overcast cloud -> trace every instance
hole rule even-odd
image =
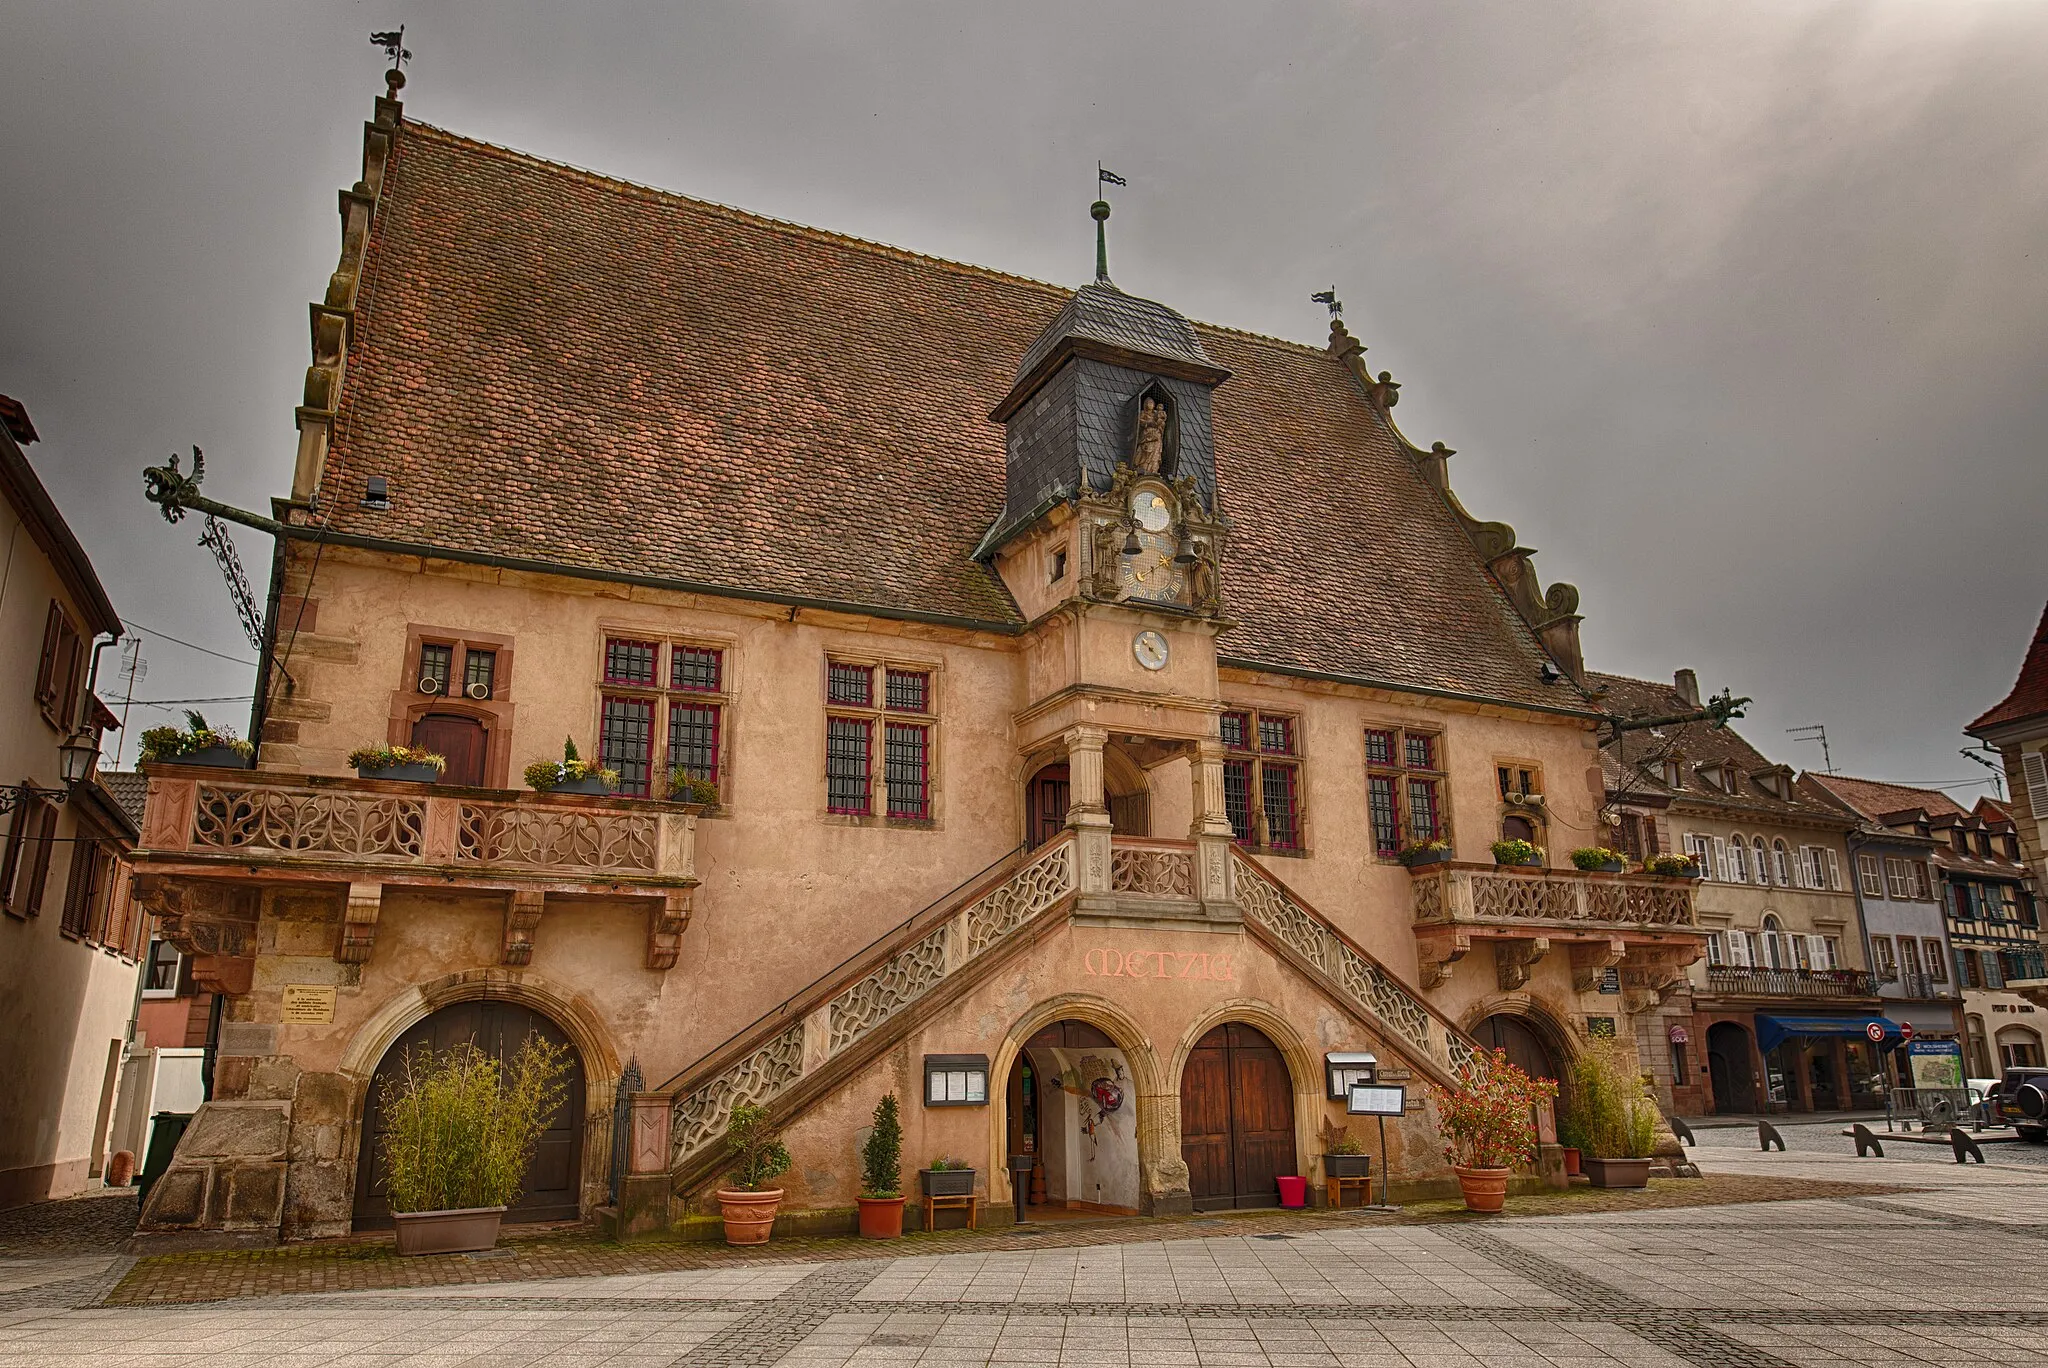
[[[1397,418],[1413,440],[1452,445],[1455,486],[1474,513],[1514,524],[1545,578],[1579,585],[1590,663],[1657,678],[1682,664],[1757,701],[1744,732],[1776,759],[1818,766],[1784,727],[1823,721],[1844,771],[1911,781],[1971,780],[1958,728],[2006,691],[2048,591],[2048,139],[2048,4],[1596,2],[1592,3],[726,4],[16,4],[0,52],[0,389],[26,403],[45,440],[30,451],[128,618],[245,659],[225,593],[191,523],[170,529],[141,498],[139,468],[195,441],[209,452],[208,492],[254,509],[288,488],[308,315],[337,259],[336,191],[353,181],[382,64],[367,31],[408,24],[408,115],[484,139],[704,198],[1072,285],[1089,271],[1094,161],[1125,174],[1111,233],[1117,282],[1202,319],[1319,344],[1326,328],[1309,292],[1336,284],[1371,363],[1404,383]],[[147,700],[247,693],[251,670],[150,638]],[[268,541],[245,534],[242,551],[261,587]]]

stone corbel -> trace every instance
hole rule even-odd
[[[503,938],[502,963],[509,966],[530,966],[533,950],[533,936],[544,909],[545,893],[539,890],[516,890],[510,893],[505,915]]]
[[[134,899],[158,919],[161,936],[191,958],[193,982],[206,991],[231,996],[247,993],[252,985],[260,895],[254,890],[193,882],[164,875],[136,875],[131,886]]]
[[[673,967],[679,955],[681,939],[692,912],[692,888],[667,889],[658,899],[650,899],[646,967],[653,970],[665,971]]]
[[[1504,939],[1493,942],[1499,988],[1503,991],[1515,991],[1527,985],[1532,967],[1549,953],[1552,944],[1546,936],[1521,939]]]
[[[1596,991],[1606,970],[1619,964],[1625,956],[1627,943],[1618,937],[1599,940],[1575,942],[1570,946],[1570,953],[1574,990],[1581,993]]]
[[[360,964],[368,961],[371,955],[378,921],[381,911],[382,884],[375,882],[352,882],[349,886],[347,905],[334,958],[339,962]]]
[[[1473,945],[1471,934],[1464,932],[1455,932],[1448,935],[1435,935],[1418,938],[1418,959],[1422,989],[1431,990],[1447,983],[1452,975],[1452,966],[1470,951]]]

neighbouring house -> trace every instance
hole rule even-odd
[[[93,779],[102,732],[119,724],[92,689],[99,648],[118,638],[122,624],[88,557],[22,450],[38,437],[22,405],[0,395],[0,686],[0,929],[0,1039],[7,1042],[5,1085],[0,1087],[0,1208],[78,1193],[102,1175],[146,927],[129,895],[123,860],[139,832],[118,801]]]
[[[1932,859],[1940,842],[1912,829],[1888,826],[1858,811],[1853,802],[1833,789],[1836,775],[1807,773],[1798,780],[1803,791],[1852,813],[1856,822],[1847,836],[1850,876],[1863,928],[1866,953],[1886,1017],[1913,1029],[1915,1041],[1963,1040],[1961,988],[1954,973],[1938,873]],[[1889,1058],[1888,1081],[1892,1087],[1914,1088],[1907,1052],[1893,1051]]]
[[[1869,965],[1846,863],[1847,837],[1855,822],[1840,806],[1803,792],[1791,767],[1769,761],[1730,726],[1696,721],[1616,732],[1604,749],[1612,836],[1623,849],[1685,854],[1704,872],[1697,900],[1697,919],[1707,935],[1706,955],[1656,1024],[1639,1020],[1639,1029],[1664,1029],[1664,1039],[1638,1041],[1645,1058],[1662,1045],[1656,1076],[1677,1111],[1697,1114],[1835,1110],[1882,1104],[1883,1056],[1903,1035],[1887,1016]],[[1681,716],[1702,706],[1695,672],[1679,669],[1670,684],[1597,673],[1589,676],[1609,710],[1625,720]]]
[[[569,1045],[574,1074],[515,1218],[587,1216],[608,1202],[616,1089],[634,1070],[621,1222],[702,1217],[735,1104],[768,1104],[798,1162],[785,1181],[792,1221],[846,1222],[856,1190],[855,1135],[885,1091],[903,1097],[906,1166],[965,1157],[991,1219],[1008,1219],[1016,1161],[1032,1203],[1160,1213],[1273,1203],[1281,1174],[1318,1178],[1326,1128],[1346,1122],[1331,1055],[1366,1055],[1409,1095],[1377,1160],[1418,1190],[1448,1178],[1421,1096],[1487,1042],[1555,1078],[1592,1034],[1629,1037],[1702,952],[1690,880],[1493,865],[1487,847],[1505,833],[1565,847],[1600,824],[1599,708],[1580,661],[1575,590],[1541,585],[1510,527],[1468,515],[1449,486],[1447,449],[1413,446],[1391,421],[1398,388],[1339,322],[1322,348],[1197,323],[1113,284],[1099,237],[1096,278],[1076,290],[919,255],[611,179],[406,120],[393,83],[366,129],[360,180],[342,195],[343,257],[320,303],[280,539],[251,770],[154,763],[136,882],[196,993],[218,995],[214,1088],[143,1214],[146,1227],[319,1236],[388,1223],[379,1165],[382,1087],[408,1047],[470,1039],[502,1051],[534,1032]],[[438,783],[359,777],[347,757],[368,743],[414,743],[447,758]],[[615,792],[563,791],[564,738],[617,774]],[[166,467],[156,495],[178,507],[204,494]]]
[[[2016,823],[2004,807],[1986,798],[1967,811],[1941,791],[1840,776],[1826,776],[1828,790],[1865,817],[1889,829],[1932,840],[1935,888],[1943,911],[1953,979],[1962,996],[1967,1077],[1996,1078],[2004,1066],[2043,1062],[2043,1015],[2036,1003],[2010,985],[2044,978],[2039,913],[2033,873],[2023,859]]]
[[[2048,867],[2048,609],[2044,609],[2015,683],[2006,697],[1964,729],[1969,735],[2000,752],[2011,797],[2004,803],[2014,822],[2024,860],[2033,871]]]

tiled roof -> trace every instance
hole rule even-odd
[[[576,568],[1016,627],[1020,616],[999,580],[969,555],[1003,505],[1004,433],[985,416],[1008,391],[1025,352],[1074,292],[617,182],[408,122],[382,186],[323,493],[336,531]],[[1423,481],[1339,361],[1320,349],[1199,325],[1187,345],[1233,373],[1214,400],[1221,505],[1236,525],[1225,568],[1226,607],[1239,624],[1220,643],[1231,659],[1555,708],[1587,709],[1575,686],[1539,682],[1544,654],[1442,500]],[[369,475],[390,480],[388,512],[358,506]]]
[[[96,776],[99,786],[109,794],[123,811],[140,827],[147,798],[147,777],[136,771],[100,770]]]
[[[1731,727],[1696,722],[1650,730],[1626,731],[1602,746],[1603,768],[1610,791],[1668,796],[1675,802],[1709,805],[1751,815],[1850,820],[1836,805],[1801,791],[1790,774],[1784,775],[1789,794],[1781,797],[1766,790],[1750,776],[1777,767]],[[1696,707],[1681,695],[1674,685],[1597,672],[1588,672],[1588,685],[1607,690],[1601,701],[1604,709],[1623,719],[1652,717],[1686,712]],[[1733,793],[1709,788],[1698,776],[1698,769],[1732,765],[1737,775]],[[1684,785],[1676,790],[1663,783],[1660,762],[1668,758],[1682,761]]]
[[[2005,699],[1964,728],[1973,735],[1977,730],[2048,714],[2048,607],[2044,612],[2022,664],[2017,681]]]
[[[1966,811],[1941,791],[1837,775],[1813,775],[1813,779],[1855,810],[1874,820],[1888,813],[1917,809],[1925,810],[1930,816],[1964,815]]]

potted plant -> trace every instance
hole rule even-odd
[[[783,1190],[766,1186],[790,1168],[792,1158],[771,1127],[767,1109],[756,1104],[740,1104],[733,1109],[726,1130],[726,1149],[734,1167],[728,1172],[733,1186],[717,1190],[728,1245],[748,1245],[768,1242]]]
[[[254,746],[227,729],[212,727],[200,713],[187,710],[188,727],[184,730],[173,727],[151,728],[142,734],[140,759],[146,762],[208,766],[223,768],[247,768],[254,754]]]
[[[1523,839],[1516,838],[1496,841],[1491,844],[1490,849],[1497,866],[1521,866],[1540,867],[1544,864],[1545,854],[1543,848]]]
[[[692,775],[681,766],[671,769],[669,776],[669,801],[695,803],[715,808],[719,803],[719,789],[715,782]]]
[[[1576,1111],[1582,1118],[1583,1168],[1594,1186],[1604,1188],[1638,1188],[1647,1186],[1651,1158],[1656,1142],[1657,1106],[1646,1089],[1632,1046],[1622,1040],[1591,1041],[1572,1066]]]
[[[1688,857],[1672,853],[1661,853],[1648,856],[1643,863],[1644,872],[1660,876],[1680,878],[1703,878],[1704,870]]]
[[[1565,1173],[1568,1178],[1582,1175],[1582,1158],[1587,1146],[1585,1116],[1585,1101],[1578,1086],[1576,1069],[1567,1069],[1560,1086],[1556,1107],[1556,1128]]]
[[[859,1230],[862,1238],[877,1239],[901,1238],[905,1198],[900,1189],[900,1166],[902,1138],[897,1097],[893,1093],[885,1094],[874,1109],[871,1131],[862,1151],[862,1190],[857,1199],[859,1210]]]
[[[528,786],[540,792],[604,795],[612,792],[619,781],[619,773],[581,759],[572,738],[565,737],[562,761],[538,761],[526,767],[523,777]]]
[[[446,769],[446,758],[430,751],[405,746],[380,745],[360,747],[350,753],[346,762],[356,769],[360,778],[367,779],[420,782],[435,782]]]
[[[1370,1157],[1359,1140],[1349,1134],[1348,1128],[1342,1128],[1323,1156],[1325,1178],[1364,1178],[1369,1176]]]
[[[922,1192],[925,1197],[971,1196],[975,1189],[976,1170],[962,1160],[942,1156],[933,1160],[930,1166],[920,1172]]]
[[[1594,846],[1574,849],[1569,855],[1575,867],[1582,871],[1618,874],[1625,872],[1627,865],[1626,856],[1621,852],[1605,847]]]
[[[1556,1083],[1532,1077],[1509,1061],[1504,1050],[1497,1047],[1489,1053],[1475,1053],[1457,1073],[1458,1085],[1451,1089],[1429,1084],[1429,1094],[1437,1109],[1439,1129],[1446,1139],[1444,1154],[1456,1174],[1468,1211],[1498,1214],[1503,1208],[1512,1165],[1532,1162],[1536,1153],[1535,1107],[1556,1097]]]
[[[1452,857],[1452,845],[1446,840],[1417,840],[1401,848],[1396,857],[1404,865],[1412,869],[1448,862]]]
[[[441,1052],[426,1050],[406,1056],[395,1090],[384,1098],[386,1182],[401,1256],[491,1249],[495,1243],[504,1211],[519,1196],[521,1182],[540,1137],[564,1099],[568,1049],[531,1034],[509,1061],[500,1061],[467,1041]]]

